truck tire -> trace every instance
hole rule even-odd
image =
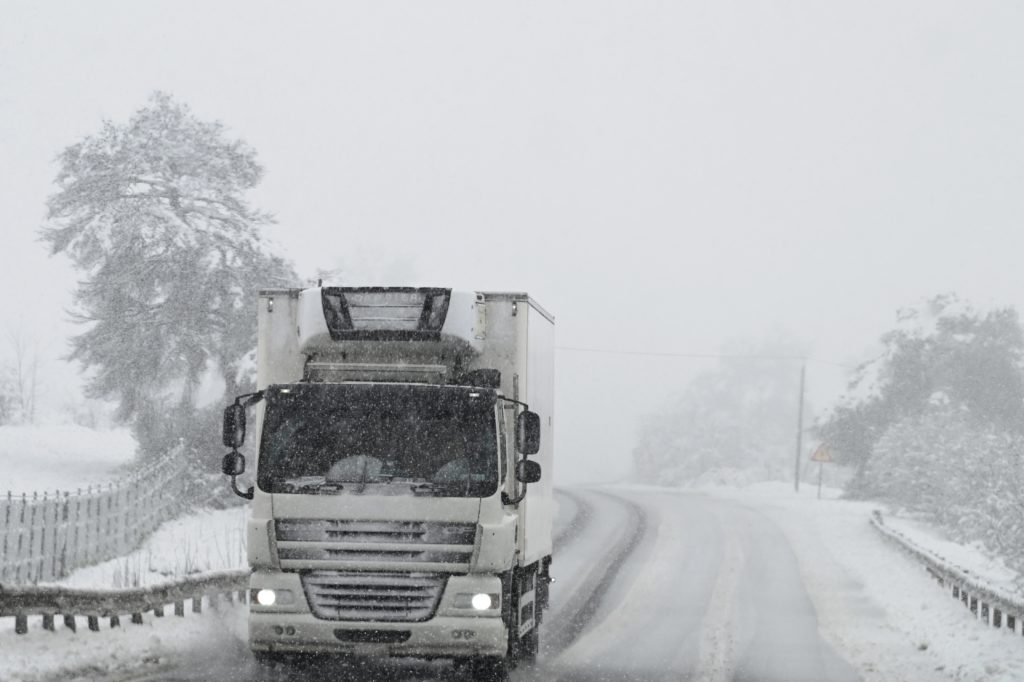
[[[508,682],[510,670],[509,660],[505,657],[477,657],[472,660],[470,667],[471,680],[482,682]]]

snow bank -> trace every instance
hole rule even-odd
[[[147,673],[153,673],[152,679],[161,679],[160,671],[169,661],[180,657],[180,651],[195,651],[205,648],[215,651],[246,648],[247,626],[247,610],[245,606],[234,605],[215,612],[206,608],[201,616],[189,613],[183,618],[170,615],[157,619],[152,613],[145,614],[143,625],[132,625],[124,617],[120,628],[109,630],[107,620],[101,620],[101,633],[93,633],[85,629],[85,618],[79,619],[79,633],[60,627],[54,632],[43,631],[40,617],[29,618],[29,635],[14,635],[12,619],[0,619],[0,678],[6,682],[80,681],[119,678],[122,673],[130,679],[141,678]]]
[[[0,495],[10,491],[15,494],[62,490],[74,490],[92,485],[105,485],[117,478],[119,471],[133,460],[137,445],[128,429],[95,430],[75,425],[45,426],[10,426],[0,426]]]
[[[1018,572],[1008,567],[1000,558],[990,556],[980,543],[965,546],[949,539],[942,530],[916,519],[898,516],[884,515],[885,525],[901,532],[922,547],[941,557],[950,563],[968,572],[973,576],[1007,594],[1016,594],[1024,598],[1024,592],[1020,591],[1021,577]]]

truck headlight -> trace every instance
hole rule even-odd
[[[258,605],[268,607],[276,605],[289,605],[294,603],[294,596],[291,590],[276,590],[263,588],[265,589],[252,590],[253,599]]]
[[[478,611],[483,611],[497,608],[500,602],[499,595],[495,594],[481,593],[460,593],[455,596],[453,604],[454,608],[471,608]]]

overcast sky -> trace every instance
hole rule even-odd
[[[250,2],[14,2],[0,4],[0,278],[3,325],[28,330],[54,357],[64,351],[73,274],[64,258],[50,258],[35,237],[56,170],[53,156],[109,119],[124,122],[156,88],[172,93],[203,118],[218,119],[256,148],[268,173],[251,199],[279,220],[269,233],[302,272],[363,263],[364,275],[405,281],[368,282],[529,291],[557,316],[560,346],[711,353],[730,340],[781,329],[806,342],[818,358],[855,363],[893,321],[897,307],[949,290],[982,303],[1024,304],[1024,4],[1017,2],[516,2],[264,3]],[[637,415],[657,405],[704,362],[558,352],[558,477],[598,479],[627,471]],[[812,398],[826,404],[841,385],[840,369],[811,365]],[[48,371],[46,399],[57,404],[77,391],[55,364]]]

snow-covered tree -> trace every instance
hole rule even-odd
[[[1024,338],[1016,311],[1011,308],[998,308],[982,313],[953,295],[941,295],[918,306],[899,311],[897,327],[881,336],[882,351],[877,357],[858,368],[846,395],[817,427],[818,434],[844,462],[858,466],[862,475],[876,446],[891,426],[905,419],[928,414],[938,410],[950,410],[983,426],[989,424],[1009,433],[1024,433],[1024,375],[1021,370]]]
[[[195,391],[205,374],[216,371],[230,394],[238,391],[240,363],[255,344],[255,295],[258,287],[295,282],[291,266],[272,254],[260,231],[273,218],[251,206],[245,196],[263,177],[254,150],[241,140],[229,137],[222,123],[202,121],[168,94],[157,92],[125,125],[106,121],[100,131],[65,149],[58,157],[57,192],[48,199],[48,221],[40,233],[55,254],[64,252],[84,275],[74,295],[74,316],[86,329],[72,340],[71,356],[89,371],[87,389],[90,396],[117,399],[119,419],[133,421],[144,445],[159,446],[170,434],[157,434],[169,410],[186,420],[193,409]]]
[[[735,344],[725,350],[727,355],[748,356],[752,359],[723,359],[715,369],[699,374],[660,412],[648,416],[642,421],[633,455],[637,476],[646,483],[675,484],[709,476],[738,477],[751,480],[771,480],[791,476],[791,471],[798,409],[799,363],[766,358],[801,357],[804,352],[789,340],[780,340],[760,345]]]

